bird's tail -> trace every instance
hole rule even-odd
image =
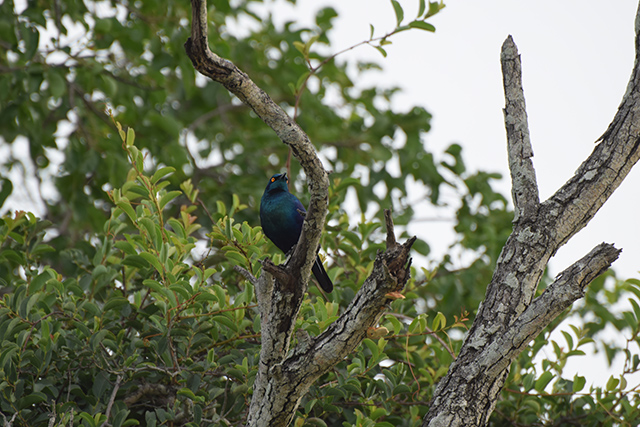
[[[324,268],[321,260],[319,256],[318,256],[315,261],[312,267],[312,272],[314,276],[320,285],[323,290],[328,293],[332,292],[333,288],[333,284],[327,273]]]

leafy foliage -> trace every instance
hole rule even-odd
[[[24,10],[11,1],[0,5],[0,126],[4,147],[27,141],[29,161],[11,154],[2,165],[0,200],[6,210],[19,204],[21,182],[36,178],[45,207],[40,218],[23,210],[5,214],[0,221],[0,411],[10,425],[174,425],[238,425],[244,419],[259,356],[260,323],[251,286],[232,268],[239,265],[259,275],[259,259],[269,254],[277,263],[283,258],[263,236],[257,220],[257,204],[268,176],[288,166],[298,193],[303,193],[304,176],[296,164],[287,165],[288,150],[263,123],[219,86],[197,76],[182,47],[189,34],[189,4],[175,1],[122,3],[114,2],[28,2]],[[419,426],[433,391],[457,353],[511,226],[506,199],[491,188],[497,174],[466,171],[460,145],[453,144],[443,153],[428,152],[422,139],[432,116],[420,106],[401,113],[389,107],[398,89],[356,86],[359,74],[374,72],[380,65],[365,63],[352,67],[327,51],[336,10],[319,9],[312,29],[288,23],[282,29],[255,11],[255,2],[210,1],[211,40],[217,53],[234,61],[303,126],[332,170],[327,232],[323,237],[329,273],[337,287],[327,299],[312,285],[295,326],[314,336],[323,331],[350,302],[372,268],[375,252],[383,247],[380,209],[393,206],[396,223],[407,224],[415,217],[407,192],[409,181],[424,184],[431,204],[441,207],[443,187],[457,195],[454,227],[459,237],[452,250],[470,251],[476,257],[465,269],[453,270],[450,254],[444,256],[433,270],[414,268],[403,300],[395,300],[381,322],[379,332],[314,385],[299,407],[294,425]],[[515,364],[493,420],[496,425],[588,421],[587,425],[623,425],[638,417],[638,397],[625,379],[638,368],[639,283],[613,280],[609,289],[602,278],[590,287],[584,303],[562,317],[587,319],[583,327],[565,331],[564,344],[550,342],[550,331],[540,336]],[[603,388],[589,389],[581,377],[562,378],[563,368],[593,339],[611,360],[618,354],[626,357],[625,371]],[[417,19],[408,19],[399,2],[391,1],[395,30],[363,41],[383,53],[396,32],[413,30],[425,37],[434,29],[428,21],[444,5],[420,0]],[[625,343],[604,342],[600,335],[608,326],[630,337]],[[607,308],[631,294],[630,308],[618,316]],[[550,344],[554,356],[536,364],[535,359]],[[417,241],[416,252],[429,257],[429,242]],[[244,35],[231,30],[236,22],[250,22]]]

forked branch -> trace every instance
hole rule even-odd
[[[505,244],[483,301],[459,355],[437,387],[431,406],[423,421],[423,426],[485,426],[502,388],[512,361],[548,324],[575,301],[583,296],[584,288],[597,276],[608,269],[621,252],[610,244],[601,244],[566,270],[537,299],[533,299],[539,282],[549,260],[561,246],[586,225],[624,179],[640,157],[640,26],[636,27],[636,62],[628,88],[617,114],[591,155],[582,164],[573,177],[545,202],[540,204],[535,173],[531,159],[533,152],[529,135],[521,77],[520,59],[513,39],[509,36],[503,45],[501,57],[506,104],[505,121],[515,214],[513,231]],[[640,12],[635,22],[640,22]]]

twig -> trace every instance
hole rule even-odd
[[[256,286],[258,282],[258,280],[251,272],[244,268],[238,265],[234,265],[233,268],[236,271],[248,280],[252,285]]]
[[[106,414],[106,420],[102,423],[101,427],[105,427],[108,425],[108,421],[110,416],[110,413],[116,397],[116,395],[120,387],[123,377],[121,374],[117,374],[116,382],[106,409],[105,416]]]
[[[1,415],[4,421],[3,423],[3,427],[12,427],[13,425],[13,423],[18,414],[16,411],[8,422],[7,419],[5,415],[1,412],[0,413],[0,417]]]

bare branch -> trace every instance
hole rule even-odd
[[[258,280],[251,272],[244,268],[237,265],[236,265],[232,268],[240,274],[253,285],[257,287],[258,281]]]
[[[162,384],[156,384],[143,383],[133,392],[125,397],[123,401],[129,408],[145,397],[154,396],[160,397],[168,402],[172,402],[175,396],[173,389],[169,386]]]
[[[517,48],[512,37],[508,36],[502,46],[501,59],[506,105],[504,111],[505,125],[507,132],[507,137],[509,164],[512,181],[512,194],[515,210],[514,223],[522,217],[530,217],[536,214],[539,204],[539,197],[535,171],[531,159],[533,152],[530,139],[522,81],[521,63]]]
[[[105,427],[109,424],[108,422],[113,405],[118,391],[123,378],[123,374],[118,374],[116,380],[116,382],[107,406],[105,414],[106,418],[106,420],[102,423],[101,427]]]
[[[209,48],[207,32],[207,8],[205,0],[192,0],[192,17],[191,36],[185,44],[186,51],[196,70],[222,85],[247,105],[269,126],[275,131],[277,135],[291,150],[303,168],[308,179],[310,195],[310,202],[300,239],[290,262],[290,270],[299,275],[306,288],[318,246],[328,206],[328,176],[319,159],[313,146],[308,137],[295,121],[244,73],[231,62],[216,55]]]

